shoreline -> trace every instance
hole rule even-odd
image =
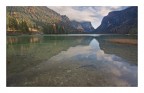
[[[137,45],[137,39],[108,39],[107,41],[114,43],[125,44]]]

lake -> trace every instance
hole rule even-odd
[[[117,86],[121,87],[132,86],[136,87],[138,84],[138,72],[137,49],[137,44],[126,43],[116,42],[112,42],[112,40],[118,40],[120,39],[124,41],[129,40],[133,40],[137,41],[137,35],[36,35],[26,36],[7,36],[7,52],[6,56],[7,62],[7,86],[47,86],[51,87],[56,86],[68,86],[77,87],[81,86],[81,87],[85,86],[90,87],[90,86],[97,87],[113,87]]]

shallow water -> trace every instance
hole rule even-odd
[[[122,44],[112,43],[106,40],[108,39],[123,38],[128,38],[130,39],[137,38],[137,36],[121,35],[88,35],[90,36],[83,35],[79,36],[71,35],[66,36],[64,35],[58,36],[55,35],[51,36],[8,36],[7,39],[7,86],[109,86],[137,86],[137,46],[135,45]]]

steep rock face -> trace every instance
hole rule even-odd
[[[117,11],[110,12],[107,16],[104,17],[100,26],[94,31],[95,33],[104,34],[137,34],[137,15],[138,17],[137,11],[138,11],[137,7],[130,7],[126,9],[125,10]]]
[[[73,27],[79,31],[83,32],[84,30],[80,23],[80,22],[75,21],[71,21],[71,23],[72,27]]]
[[[91,23],[92,22],[86,21],[83,22],[71,21],[71,23],[74,28],[80,30],[78,31],[88,32],[92,32],[94,29]]]
[[[94,28],[91,23],[92,22],[86,21],[84,22],[82,22],[80,23],[85,32],[91,32],[95,29]]]
[[[62,15],[61,17],[62,19],[61,24],[65,25],[65,28],[67,28],[71,34],[72,33],[74,32],[74,34],[76,30],[79,31],[76,29],[75,29],[71,23],[70,19],[65,15]]]

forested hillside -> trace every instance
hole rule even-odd
[[[7,9],[7,32],[11,32],[24,33],[39,33],[52,34],[67,33],[71,33],[75,31],[77,29],[75,29],[69,24],[70,22],[69,18],[68,20],[66,20],[63,18],[64,17],[54,11],[44,6],[26,6],[22,7],[16,6],[8,6]]]

